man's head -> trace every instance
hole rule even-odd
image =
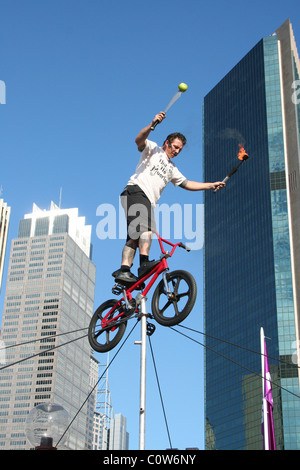
[[[164,142],[162,147],[166,154],[167,154],[168,158],[172,158],[178,155],[179,154],[186,143],[187,142],[185,136],[180,133],[176,132],[171,134],[167,136],[166,140]]]

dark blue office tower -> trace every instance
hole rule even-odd
[[[300,449],[299,339],[300,299],[300,186],[299,173],[300,103],[299,60],[291,25],[288,19],[274,34],[262,39],[204,98],[204,181],[221,181],[238,162],[239,144],[244,146],[249,158],[227,182],[226,188],[216,193],[205,193],[205,232],[204,265],[205,272],[204,311],[206,340],[205,361],[205,397],[206,449],[262,449],[261,419],[262,393],[260,346],[260,327],[264,328],[267,344],[273,387],[275,436],[277,449]]]

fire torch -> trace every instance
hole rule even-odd
[[[235,173],[236,173],[238,169],[242,164],[245,160],[246,161],[249,157],[245,150],[243,146],[239,144],[240,149],[238,154],[238,158],[240,161],[228,174],[222,181],[226,183],[229,178]],[[217,192],[217,189],[216,189],[212,191],[215,193]]]

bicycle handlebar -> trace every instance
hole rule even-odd
[[[184,249],[189,252],[191,251],[191,248],[182,243],[183,242],[175,243],[175,244],[169,241],[162,238],[157,231],[154,231],[158,239],[158,240],[161,250],[161,251],[164,255],[166,252],[163,247],[163,242],[173,247],[170,254],[168,255],[172,256],[177,246],[178,246]]]
[[[182,243],[181,242],[179,246],[186,250],[186,251],[190,252],[191,250],[191,248],[187,246]]]

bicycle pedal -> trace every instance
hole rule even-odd
[[[117,283],[113,286],[112,291],[112,293],[115,295],[119,295],[121,294],[123,290],[123,286]]]

